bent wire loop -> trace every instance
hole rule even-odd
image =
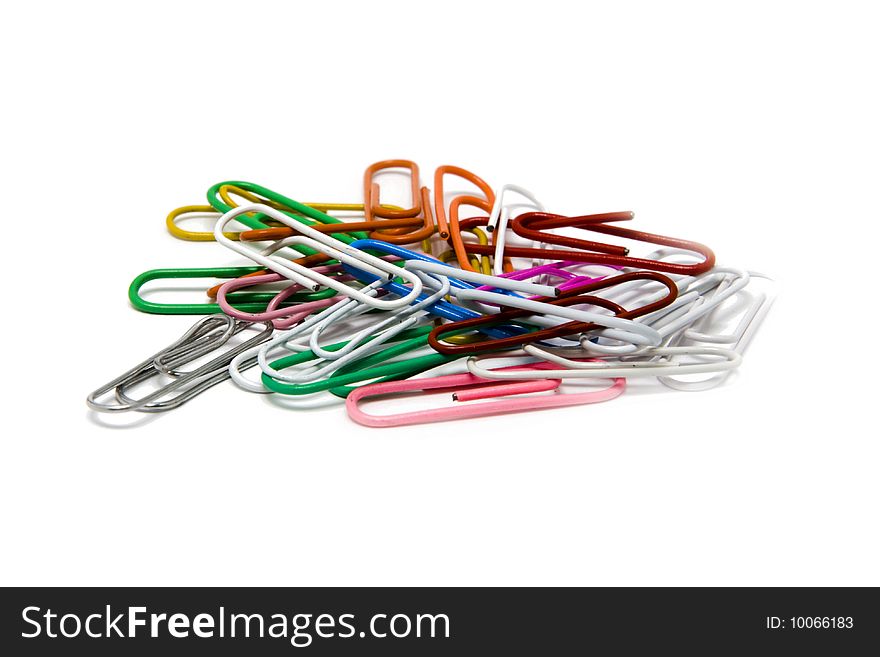
[[[605,332],[618,338],[656,345],[660,343],[659,333],[650,327],[635,323],[634,319],[662,308],[674,302],[678,292],[675,283],[667,277],[655,272],[637,271],[628,272],[590,283],[570,288],[560,293],[559,298],[532,300],[508,298],[499,299],[498,303],[521,307],[513,310],[503,310],[496,314],[453,322],[434,328],[428,338],[429,344],[438,352],[450,355],[461,355],[506,349],[536,341],[579,333],[606,326]],[[549,329],[466,344],[450,344],[442,340],[442,336],[482,327],[499,322],[509,322],[523,319],[536,311],[555,316],[567,317],[573,320]],[[658,300],[631,310],[621,309],[606,300],[593,297],[590,293],[632,280],[653,280],[667,287],[667,294]],[[598,305],[616,313],[612,317],[584,311],[567,310],[567,305],[580,304]]]
[[[322,378],[373,352],[385,343],[420,320],[419,314],[428,313],[456,319],[463,317],[481,317],[478,313],[449,304],[441,299],[451,292],[452,285],[463,288],[470,288],[469,284],[446,276],[459,271],[426,256],[409,251],[400,247],[370,240],[362,240],[352,244],[373,249],[405,258],[417,259],[433,272],[430,276],[422,272],[417,272],[427,286],[435,290],[432,295],[420,295],[412,306],[363,329],[343,344],[324,349],[318,344],[323,330],[345,317],[350,317],[369,309],[355,306],[350,299],[346,299],[308,319],[294,329],[281,333],[258,350],[258,361],[266,376],[288,383],[303,384]],[[529,292],[555,292],[555,288],[532,284],[514,277],[500,278],[467,273],[465,277],[491,283],[490,288],[498,286]],[[308,337],[310,355],[293,361],[281,359],[280,366],[268,362],[268,355],[272,348],[283,345],[304,352],[305,346],[292,344],[291,340],[300,336]],[[399,295],[406,295],[410,289],[372,276],[369,285],[373,290],[380,285]],[[289,374],[281,373],[282,368],[305,363],[316,359],[316,364]],[[510,331],[504,326],[486,331],[491,335],[511,335]],[[254,385],[233,373],[233,378],[247,389],[256,391]],[[366,272],[347,265],[359,278],[364,278]],[[408,349],[425,345],[424,341],[412,342]],[[301,389],[290,390],[296,394],[308,394]]]
[[[209,268],[172,268],[148,270],[135,277],[128,289],[128,297],[130,302],[137,310],[151,314],[194,315],[208,315],[223,312],[223,308],[219,304],[207,302],[185,303],[174,303],[150,301],[142,297],[141,290],[148,282],[166,279],[233,278],[244,276],[251,276],[259,273],[260,267],[211,267]],[[261,292],[229,294],[226,299],[228,304],[243,312],[261,312],[275,297],[277,293]],[[334,295],[333,289],[316,291],[299,289],[284,300],[286,304],[318,301]]]
[[[482,281],[489,280],[504,288],[500,290],[513,294],[513,290],[536,290],[544,294],[555,294],[556,289],[548,286],[536,287],[521,283],[512,277],[506,279],[483,276],[473,273],[464,272],[448,265],[427,255],[375,240],[358,240],[350,246],[366,249],[401,259],[404,264],[410,261],[417,261],[440,276],[448,278],[451,289],[475,289],[472,284],[464,280],[465,277]],[[480,317],[481,313],[445,300],[440,300],[424,308],[428,312],[451,321]],[[363,283],[371,283],[380,279],[371,273],[352,265],[343,264],[343,268]],[[390,292],[402,296],[409,294],[409,288],[396,281],[388,281],[382,286]],[[510,335],[503,326],[486,329],[488,335]],[[442,281],[422,278],[423,283],[441,285]],[[513,333],[521,333],[517,328]],[[424,297],[418,296],[419,302]]]
[[[460,178],[477,187],[483,195],[482,199],[470,195],[466,196],[489,207],[489,213],[495,201],[495,196],[493,190],[485,181],[475,174],[463,168],[451,165],[442,165],[435,170],[434,179],[434,192],[435,214],[439,236],[443,240],[447,240],[450,236],[449,225],[447,219],[444,180],[445,176],[450,175]]]
[[[505,184],[500,189],[492,208],[486,228],[492,235],[493,243],[495,247],[493,269],[493,273],[498,275],[504,271],[504,253],[506,241],[507,225],[514,211],[526,208],[543,212],[545,208],[541,202],[528,190],[520,186],[512,184]],[[526,203],[505,203],[505,196],[512,192],[526,199]],[[543,248],[543,242],[535,242],[538,249]],[[539,261],[536,257],[533,261],[533,266],[537,266]]]
[[[640,318],[640,322],[656,329],[663,342],[710,312],[746,286],[750,278],[748,272],[738,269],[717,267],[713,270],[695,277],[682,277],[676,283],[679,290],[679,295],[672,304],[647,316]],[[608,344],[600,338],[607,336],[606,332],[599,332],[599,340],[585,335],[580,338],[581,345],[585,351],[595,354],[614,355],[632,354],[640,349],[637,345],[627,344]],[[718,289],[720,285],[722,289],[707,297],[703,290]],[[721,285],[727,281],[733,281],[725,286]]]
[[[627,377],[655,377],[668,388],[700,391],[719,384],[735,369],[772,300],[772,293],[751,294],[751,271],[716,265],[714,252],[702,243],[627,228],[632,211],[570,216],[549,213],[534,193],[507,183],[495,191],[483,179],[460,167],[444,165],[433,171],[434,198],[422,183],[416,162],[392,158],[367,166],[362,179],[363,203],[303,203],[251,182],[227,180],[208,189],[208,203],[178,207],[165,218],[169,232],[182,239],[216,242],[248,260],[251,266],[155,269],[137,275],[127,291],[133,307],[148,313],[207,315],[177,341],[88,396],[89,407],[104,412],[158,412],[174,408],[228,377],[247,391],[301,396],[327,392],[346,398],[351,417],[369,426],[391,426],[598,401],[621,394]],[[432,391],[453,392],[453,406],[379,417],[363,411],[362,402],[376,397]],[[154,302],[153,292],[188,290],[161,280],[212,278],[205,302]],[[606,391],[572,395],[560,393],[561,380],[582,378],[614,379]],[[391,205],[387,180],[391,172],[407,175],[404,207]],[[469,373],[405,381],[460,359]],[[625,245],[602,242],[603,236],[655,245],[634,256]],[[178,224],[197,217],[215,221],[211,232],[188,230]],[[495,368],[489,365],[502,356],[526,359],[525,364]],[[245,376],[246,369],[258,364],[259,381]],[[450,178],[463,185],[450,191]],[[137,396],[137,385],[150,391]]]
[[[714,304],[713,310],[693,326],[680,332],[669,342],[671,346],[697,348],[707,343],[724,347],[733,351],[742,357],[762,321],[769,311],[774,299],[772,292],[760,292],[749,300],[732,332],[727,334],[714,334],[710,332],[707,323],[719,309],[720,304]],[[731,373],[732,368],[715,373],[712,377],[699,380],[680,380],[671,375],[657,377],[660,382],[670,388],[682,391],[703,391],[716,387],[724,382]],[[753,278],[767,278],[760,274],[749,272]],[[749,294],[743,290],[737,294]]]
[[[547,369],[528,373],[518,378],[550,378],[557,379],[600,377],[653,377],[727,371],[740,366],[742,355],[732,350],[718,347],[659,347],[646,350],[639,357],[653,360],[628,361],[624,359],[611,361],[597,360],[577,360],[584,357],[583,350],[539,348],[532,346],[518,352],[504,352],[500,354],[480,354],[469,358],[467,362],[468,369],[472,374],[489,379],[508,379],[517,378],[502,369],[491,369],[480,364],[488,359],[527,355],[539,357],[563,367],[563,369]],[[684,355],[701,357],[704,362],[684,363],[670,358]]]
[[[463,222],[459,217],[461,207],[466,206],[474,207],[485,212],[491,212],[491,205],[488,200],[466,195],[461,195],[453,198],[449,206],[448,241],[454,252],[459,265],[464,270],[474,271],[475,267],[470,262],[471,252],[487,257],[495,252],[495,248],[483,244],[478,240],[476,245],[465,240],[463,234],[479,227],[471,221],[466,228],[462,226]]]
[[[368,166],[364,173],[363,188],[366,220],[371,221],[374,216],[383,217],[388,219],[417,217],[422,211],[422,198],[420,194],[420,179],[418,165],[413,161],[401,159],[391,159],[377,162]],[[392,169],[408,169],[410,179],[410,191],[412,204],[411,208],[390,209],[381,205],[379,186],[374,180],[377,174]]]
[[[342,318],[354,316],[370,309],[349,299],[344,299],[295,328],[277,336],[258,351],[258,362],[263,372],[275,379],[293,383],[304,383],[321,378],[349,363],[377,350],[385,343],[420,321],[419,312],[425,307],[432,304],[448,292],[449,285],[447,280],[445,285],[434,294],[414,304],[407,309],[389,315],[349,336],[343,348],[323,349],[319,342],[324,329]],[[268,361],[267,354],[274,347],[284,344],[289,347],[297,334],[304,336],[308,341],[310,351],[320,359],[315,367],[288,373],[274,369]],[[307,349],[304,345],[296,345],[299,350]],[[371,285],[378,287],[379,281]]]
[[[379,309],[389,310],[409,305],[422,291],[422,282],[418,277],[381,259],[354,248],[299,222],[272,208],[258,203],[232,209],[218,220],[214,230],[217,241],[232,250],[285,277],[313,290],[325,286]],[[353,264],[378,276],[389,280],[399,276],[412,286],[407,296],[391,300],[372,297],[332,278],[279,256],[273,255],[278,250],[292,244],[300,244],[317,248],[343,263]],[[261,252],[229,239],[223,235],[223,229],[227,223],[237,219],[247,212],[258,212],[287,225],[299,234],[279,241]]]
[[[328,209],[358,209],[364,213],[363,221],[348,221],[324,225],[313,223],[313,227],[321,232],[346,233],[370,231],[369,237],[399,244],[405,244],[419,242],[431,236],[434,231],[434,221],[430,209],[430,193],[427,187],[419,188],[418,166],[413,162],[406,160],[389,160],[376,163],[367,168],[364,177],[364,204],[356,205],[304,204],[327,213]],[[412,208],[400,208],[394,205],[380,203],[380,186],[373,181],[376,174],[384,170],[405,168],[410,170],[413,204]],[[284,226],[252,229],[237,234],[240,239],[247,241],[261,241],[282,239],[295,234],[291,228]],[[261,203],[261,198],[233,187],[239,195],[252,203]],[[293,211],[291,207],[275,203],[265,203],[278,210]],[[358,234],[355,238],[366,238],[366,234]],[[227,200],[226,207],[236,207]]]
[[[250,286],[283,281],[287,279],[279,274],[272,273],[254,277],[234,279],[223,284],[219,288],[217,295],[217,303],[224,313],[239,320],[255,322],[260,321],[271,321],[275,329],[283,329],[295,325],[314,312],[332,305],[344,297],[335,296],[324,299],[298,303],[292,306],[283,304],[287,299],[298,294],[302,287],[294,282],[273,296],[265,306],[265,311],[254,313],[246,312],[232,305],[228,300],[228,295],[235,290]]]
[[[504,251],[504,256],[578,261],[643,269],[667,273],[693,275],[709,271],[715,264],[715,253],[708,247],[697,242],[611,225],[614,222],[632,220],[633,212],[619,212],[571,217],[540,212],[528,212],[513,219],[509,224],[514,233],[527,239],[563,246],[569,246],[570,250],[536,248],[507,245]],[[546,232],[556,228],[577,228],[589,231],[612,235],[628,239],[681,249],[701,255],[703,259],[700,263],[684,264],[629,256],[625,247],[554,234]],[[467,242],[462,248],[468,253],[493,255],[495,248]],[[488,225],[489,217],[476,217],[459,222],[459,228]]]
[[[626,383],[624,378],[615,378],[609,388],[577,393],[562,393],[558,391],[561,380],[548,378],[516,381],[500,384],[495,381],[468,373],[412,380],[396,381],[369,384],[351,391],[346,400],[346,409],[351,418],[361,424],[373,427],[390,427],[486,416],[490,415],[594,403],[611,400],[623,393]],[[361,407],[361,402],[374,397],[425,391],[452,391],[453,406],[386,415],[376,415],[365,412]],[[501,368],[513,378],[527,373],[552,368],[547,362]],[[528,397],[516,396],[538,392],[551,392],[555,394]],[[496,399],[492,401],[471,404],[463,403],[482,399]]]
[[[427,240],[435,231],[434,219],[430,207],[430,190],[425,186],[420,187],[419,170],[415,162],[407,160],[387,160],[373,164],[366,169],[364,176],[364,188],[365,222],[374,224],[369,237],[396,244],[411,244]],[[376,174],[384,171],[401,168],[408,169],[410,173],[412,208],[399,208],[381,203],[381,187],[375,180]],[[383,217],[385,222],[377,222],[376,217]],[[408,232],[407,228],[416,228]]]
[[[311,203],[299,204],[291,199],[259,185],[243,182],[224,182],[216,185],[209,190],[209,199],[214,204],[206,206],[186,206],[172,212],[166,222],[170,232],[178,237],[195,241],[217,241],[213,232],[184,231],[175,223],[181,215],[192,212],[215,218],[238,206],[232,195],[240,197],[251,203],[262,203],[291,216],[321,232],[335,233],[344,241],[367,237],[365,231],[382,226],[387,226],[389,222],[349,222],[327,215],[330,211],[351,212],[364,212],[364,203]],[[249,230],[223,232],[229,240],[259,241],[280,239],[296,234],[292,229],[257,213],[247,213],[248,218],[239,221],[250,228]],[[308,249],[301,250],[308,255],[296,261],[304,266],[319,265],[330,258],[324,254],[315,253]],[[293,206],[305,206],[319,213],[308,219]],[[431,228],[419,234],[430,235],[433,231],[433,220],[429,215],[423,222]],[[261,275],[267,273],[263,268],[243,276]],[[213,298],[219,286],[208,289],[208,295]],[[413,233],[413,240],[420,236]],[[397,206],[386,206],[395,210]]]
[[[360,233],[368,231],[371,239],[381,239],[390,243],[401,244],[409,244],[422,241],[434,233],[434,220],[427,202],[430,192],[424,187],[421,191],[424,211],[420,217],[400,219],[365,218],[361,221],[345,221],[342,225],[312,224],[314,229],[324,233]],[[225,233],[245,241],[264,241],[282,239],[295,234],[294,229],[284,226],[246,230],[239,233]],[[418,229],[411,232],[401,232],[401,228],[415,227]],[[396,206],[381,206],[392,209]]]
[[[153,412],[162,412],[178,407],[207,389],[229,378],[228,365],[235,356],[250,349],[269,338],[273,329],[267,323],[258,334],[190,371],[184,372],[178,368],[216,350],[228,342],[230,338],[242,331],[252,328],[253,324],[237,321],[224,315],[213,315],[199,320],[179,339],[113,380],[89,394],[87,398],[87,405],[95,411],[113,413],[130,411]],[[127,392],[129,388],[163,375],[172,377],[172,381],[142,398],[135,399]],[[115,401],[101,401],[111,390],[115,396]],[[168,394],[179,390],[178,394],[167,400]]]
[[[424,326],[403,331],[394,338],[394,343],[353,363],[348,363],[320,380],[303,383],[288,383],[274,378],[263,372],[261,380],[266,389],[282,394],[295,395],[305,395],[329,390],[333,394],[345,398],[351,391],[350,385],[367,381],[384,381],[406,378],[451,361],[457,358],[433,352],[414,356],[410,353],[426,347],[426,337],[432,326]],[[283,357],[270,363],[272,370],[277,371],[315,361],[319,358],[313,351],[308,350]],[[331,351],[344,348],[349,342],[345,341],[327,346],[326,350]],[[403,360],[393,360],[404,355],[408,356]]]
[[[339,296],[330,296],[336,291],[329,288],[320,292],[305,293],[302,286],[297,283],[292,283],[271,297],[262,312],[251,313],[237,307],[230,302],[229,298],[234,291],[253,286],[286,281],[285,277],[277,273],[260,274],[256,271],[257,275],[249,274],[226,282],[216,287],[215,295],[219,306],[223,312],[235,318],[247,321],[271,321],[276,329],[288,328],[296,324],[311,313],[329,306],[343,298]],[[318,266],[312,269],[319,273],[335,275],[339,282],[355,280],[353,276],[342,271],[341,264]]]
[[[323,224],[331,224],[341,228],[345,225],[342,220],[259,185],[243,181],[225,181],[214,185],[208,191],[208,201],[218,212],[225,214],[245,208],[246,210],[235,213],[238,223],[252,229],[266,229],[278,224],[278,215],[284,216],[288,219],[304,225]],[[260,202],[253,202],[242,206],[227,202],[228,196],[224,196],[223,191],[233,188],[250,192],[254,198],[258,198]],[[343,232],[335,232],[331,235],[336,239],[345,243],[368,236],[360,232],[349,235]],[[313,255],[318,252],[302,246],[298,251],[301,255]],[[260,208],[271,208],[273,213],[269,215],[262,213]],[[229,237],[224,236],[228,242],[233,240]],[[215,229],[214,237],[217,242],[217,233]],[[286,221],[280,223],[290,225]]]
[[[212,205],[187,205],[172,210],[166,218],[166,228],[170,234],[181,240],[201,242],[215,242],[214,231],[198,231],[185,229],[180,225],[185,221],[198,218],[215,219],[221,215]],[[279,203],[277,204],[232,185],[223,185],[217,191],[226,202],[229,190],[251,202],[263,202],[282,211],[292,211]],[[304,204],[325,213],[336,211],[343,212],[364,212],[364,203],[322,203],[308,202]],[[252,239],[275,239],[276,231],[282,231],[283,236],[291,234],[286,228],[264,228],[238,232],[227,232],[229,239],[238,239],[244,234],[250,235]],[[346,222],[344,228],[327,225],[326,230],[342,232],[362,231],[367,229]],[[227,202],[230,208],[239,205],[231,199]],[[317,229],[324,230],[324,224],[316,224]],[[265,235],[259,238],[255,235]]]

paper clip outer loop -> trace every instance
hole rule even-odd
[[[221,187],[235,187],[257,195],[262,199],[260,203],[286,215],[305,225],[310,226],[316,223],[340,225],[345,224],[342,220],[262,186],[244,181],[223,181],[212,186],[207,193],[208,201],[219,213],[224,214],[240,206],[226,203],[220,193]],[[252,229],[261,229],[273,227],[266,222],[266,214],[246,212],[235,216],[238,222]],[[348,235],[344,233],[332,233],[334,238],[346,243],[359,238],[365,238],[367,234],[360,234]],[[301,252],[305,255],[312,255],[314,251],[300,246]],[[282,210],[277,207],[282,206],[286,208]]]
[[[175,315],[209,315],[224,312],[218,303],[169,303],[148,301],[140,295],[141,288],[147,283],[154,280],[188,278],[235,278],[244,275],[253,275],[261,271],[259,267],[216,267],[212,268],[173,268],[148,270],[135,277],[129,287],[128,296],[130,303],[139,311],[152,314]],[[262,312],[277,293],[237,293],[229,296],[229,302],[238,309],[247,312]],[[290,302],[304,302],[317,301],[336,295],[334,290],[322,290],[315,292],[299,292],[290,298]]]
[[[418,165],[413,161],[401,159],[392,159],[376,162],[366,168],[363,180],[363,191],[365,202],[365,217],[367,221],[374,221],[374,217],[380,217],[390,219],[415,218],[422,212],[422,200],[420,195],[419,174]],[[411,200],[413,204],[410,208],[393,209],[387,206],[383,207],[381,203],[379,185],[373,182],[377,174],[388,169],[408,169],[410,174]]]
[[[350,418],[363,425],[373,427],[392,427],[478,417],[608,401],[617,397],[624,392],[626,385],[625,378],[614,378],[611,386],[602,390],[568,394],[562,393],[532,397],[515,397],[469,405],[457,404],[451,407],[439,408],[381,416],[366,413],[360,406],[361,401],[372,397],[400,393],[445,390],[455,390],[452,400],[459,402],[515,394],[522,394],[557,390],[561,381],[557,379],[534,379],[549,382],[544,386],[533,386],[525,381],[513,382],[509,388],[499,384],[495,381],[468,373],[443,376],[433,378],[386,382],[369,384],[353,390],[346,399],[346,408]],[[511,366],[504,370],[527,370],[550,369],[552,365],[545,363],[536,363],[525,366]]]
[[[625,273],[564,290],[557,299],[543,298],[536,299],[547,304],[565,306],[577,303],[588,303],[609,309],[622,319],[632,319],[658,310],[672,303],[677,297],[677,287],[673,281],[662,274],[646,271]],[[507,322],[532,315],[534,311],[517,309],[504,311],[493,315],[453,322],[434,328],[428,337],[428,342],[436,351],[449,355],[467,355],[510,348],[537,341],[583,332],[601,327],[593,323],[573,321],[564,323],[556,327],[519,335],[464,344],[451,344],[441,341],[443,335],[481,327],[498,322]],[[654,280],[664,285],[669,292],[663,298],[636,309],[626,310],[609,300],[588,294],[593,292],[632,280]]]
[[[715,264],[715,254],[709,247],[697,242],[610,225],[610,221],[621,221],[633,217],[630,212],[572,217],[531,212],[522,214],[511,221],[509,225],[515,233],[530,240],[575,246],[574,250],[546,249],[505,245],[504,257],[519,257],[545,260],[549,259],[570,260],[595,264],[635,268],[681,275],[696,275],[711,270]],[[574,227],[633,240],[677,248],[702,255],[703,262],[691,264],[682,264],[629,256],[628,250],[623,247],[552,235],[541,231],[561,227]],[[493,255],[495,248],[466,242],[463,247],[468,253]],[[476,217],[460,221],[460,230],[488,224],[489,217]],[[584,245],[599,245],[604,252],[577,249]],[[610,215],[618,217],[596,220]]]
[[[435,170],[434,183],[435,218],[440,238],[446,241],[450,236],[449,225],[447,219],[444,194],[444,176],[453,175],[461,178],[476,186],[484,194],[485,199],[476,198],[480,201],[485,201],[489,209],[485,211],[490,212],[495,200],[495,195],[491,187],[485,181],[475,174],[463,168],[451,165],[442,165]]]
[[[329,390],[334,395],[342,397],[347,396],[351,391],[350,384],[379,379],[383,381],[406,378],[451,361],[456,358],[435,353],[393,362],[386,362],[393,358],[426,346],[426,336],[430,330],[430,325],[406,330],[396,337],[400,342],[340,368],[327,378],[303,384],[283,382],[273,378],[264,372],[261,377],[264,386],[274,392],[290,395],[305,395]],[[311,350],[283,357],[271,363],[273,369],[279,370],[308,362],[317,358]],[[325,347],[328,351],[340,350],[349,343],[345,341]]]

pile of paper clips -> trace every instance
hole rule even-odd
[[[216,242],[250,261],[250,266],[150,270],[136,277],[128,290],[131,304],[146,313],[206,315],[178,340],[88,396],[89,407],[102,412],[169,411],[229,377],[245,391],[281,395],[304,396],[329,393],[343,399],[350,418],[369,426],[393,426],[605,401],[621,395],[630,377],[654,377],[667,387],[683,390],[704,390],[720,384],[740,363],[746,346],[772,301],[771,293],[745,290],[758,274],[737,268],[716,266],[714,252],[702,244],[620,226],[634,217],[630,211],[565,217],[547,212],[533,194],[517,185],[504,185],[496,192],[477,175],[453,165],[435,170],[433,196],[420,182],[418,165],[408,160],[386,160],[366,168],[362,204],[301,203],[259,185],[237,181],[221,182],[208,189],[208,204],[177,208],[167,218],[167,229],[178,239]],[[207,290],[208,302],[171,304],[146,300],[140,293],[146,282],[170,278],[204,278],[225,280]],[[364,399],[430,392],[452,392],[452,403],[426,410],[377,415],[364,411]],[[384,204],[378,177],[403,171],[411,179],[411,208]],[[637,258],[623,246],[583,238],[584,232],[649,244],[655,250]],[[212,233],[183,230],[183,220],[207,215],[216,219]],[[564,393],[561,384],[585,378],[593,387]],[[445,192],[449,177],[472,192]],[[453,361],[460,364],[459,373],[436,375]],[[143,384],[151,390],[136,397],[133,387]],[[254,367],[260,376],[245,376]]]

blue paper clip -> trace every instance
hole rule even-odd
[[[437,263],[449,267],[451,274],[457,270],[441,261],[421,253],[415,252],[399,246],[378,240],[370,239],[354,240],[348,247],[378,252],[408,260],[414,259]],[[428,312],[451,321],[458,321],[480,317],[480,313],[449,302],[441,300],[423,308]],[[526,331],[523,327],[508,325],[502,326],[488,327],[480,331],[494,337],[501,337],[520,334]],[[349,264],[343,263],[344,270],[363,283],[371,283],[380,279],[376,276]],[[401,296],[411,293],[411,289],[403,284],[392,281],[388,281],[381,286],[394,294]],[[449,275],[450,286],[462,289],[474,289],[475,286]],[[420,295],[413,303],[425,300],[426,295]]]

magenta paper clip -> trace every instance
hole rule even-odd
[[[557,261],[515,271],[502,273],[499,277],[515,280],[525,280],[536,277],[547,276],[560,279],[560,283],[554,285],[560,290],[565,290],[577,286],[594,282],[605,278],[605,276],[599,276],[593,277],[575,274],[566,270],[565,267],[582,266],[586,263],[574,261]],[[490,285],[478,286],[478,290],[490,290],[495,289]],[[623,267],[611,266],[608,268],[619,270]],[[539,298],[534,296],[529,298]]]
[[[558,388],[562,381],[555,379],[513,381],[505,385],[492,380],[466,373],[429,378],[387,382],[364,385],[351,392],[346,399],[346,408],[349,415],[355,422],[372,427],[391,427],[526,411],[600,402],[614,399],[623,393],[627,381],[623,378],[614,378],[611,386],[602,390],[577,393],[559,393]],[[454,406],[388,415],[374,415],[366,413],[359,407],[359,402],[367,398],[391,394],[446,389],[453,391]],[[461,403],[476,400],[555,390],[555,394],[530,397],[511,397],[495,401],[470,404]],[[543,362],[500,368],[506,370],[535,370],[553,368],[555,364]],[[533,385],[540,380],[544,385]]]

